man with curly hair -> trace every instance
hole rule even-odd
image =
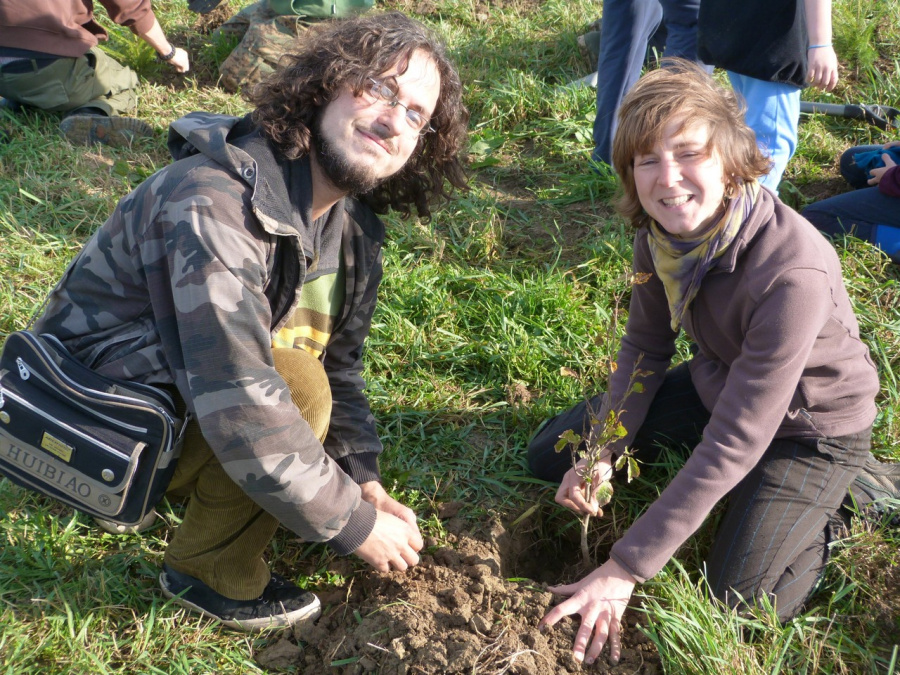
[[[376,214],[392,210],[429,219],[432,205],[467,185],[460,154],[465,142],[468,113],[461,99],[461,82],[443,47],[423,25],[397,12],[331,22],[313,31],[275,74],[252,91],[253,113],[241,118],[195,112],[171,124],[168,144],[176,161],[155,174],[124,199],[90,241],[54,292],[35,330],[56,335],[81,361],[105,375],[171,388],[192,415],[169,495],[188,498],[184,515],[166,550],[160,583],[167,598],[243,631],[294,623],[319,615],[319,599],[269,570],[263,555],[280,523],[309,542],[326,542],[339,554],[354,553],[380,571],[403,570],[416,563],[423,543],[413,511],[390,497],[380,483],[378,456],[382,448],[364,391],[362,358],[382,274],[383,224]]]

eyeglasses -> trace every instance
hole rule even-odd
[[[420,112],[407,106],[398,100],[396,91],[384,81],[369,77],[365,92],[377,102],[388,108],[394,110],[399,104],[405,111],[405,119],[409,127],[419,135],[423,135],[436,130],[429,124],[429,119]]]

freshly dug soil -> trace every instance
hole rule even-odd
[[[560,675],[572,672],[650,674],[662,672],[656,650],[636,625],[639,615],[630,609],[626,614],[622,656],[618,665],[610,667],[605,653],[590,667],[575,662],[571,652],[579,617],[564,619],[545,635],[536,628],[539,620],[558,599],[545,590],[546,585],[509,575],[536,563],[542,567],[558,566],[559,580],[568,581],[560,560],[542,562],[495,522],[479,533],[461,531],[448,537],[450,546],[437,548],[422,556],[420,564],[404,573],[357,572],[345,588],[318,592],[325,610],[316,624],[303,626],[274,640],[256,655],[257,663],[271,671],[289,670],[304,673],[411,675],[416,674],[497,674]]]

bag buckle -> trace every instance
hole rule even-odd
[[[30,376],[30,372],[27,366],[21,357],[17,357],[16,362],[19,372],[20,378],[23,380],[27,380]]]

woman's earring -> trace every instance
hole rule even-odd
[[[735,186],[732,182],[725,187],[724,193],[724,197],[726,201],[730,200],[734,197],[735,193]]]

